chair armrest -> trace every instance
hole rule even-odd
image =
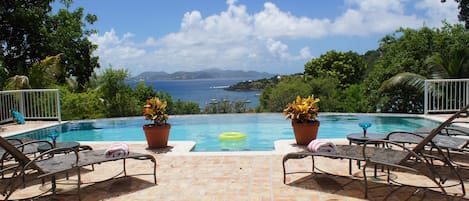
[[[79,153],[81,151],[86,151],[84,150],[89,151],[94,149],[90,146],[88,145],[87,145],[80,145],[78,148]]]

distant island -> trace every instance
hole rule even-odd
[[[272,87],[276,86],[280,81],[281,80],[281,76],[272,76],[274,77],[260,79],[258,80],[250,80],[242,82],[240,82],[234,85],[228,86],[230,87],[225,88],[225,90],[232,91],[260,91],[269,86]]]
[[[212,69],[206,69],[208,70],[194,71],[192,72],[180,71],[173,73],[168,73],[160,71],[161,72],[144,72],[138,75],[128,79],[128,81],[140,81],[145,80],[143,81],[166,80],[181,80],[204,79],[234,79],[238,78],[251,79],[261,79],[271,77],[276,75],[270,73],[253,71],[230,70]]]

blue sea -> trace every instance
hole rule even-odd
[[[259,95],[262,91],[228,91],[223,89],[240,82],[250,80],[248,79],[201,79],[199,80],[172,80],[150,81],[144,82],[148,86],[153,86],[155,91],[161,91],[169,93],[173,98],[173,100],[190,101],[198,103],[199,107],[203,108],[213,100],[215,99],[219,101],[225,99],[232,101],[247,101],[246,108],[256,108],[259,104]],[[136,82],[131,82],[129,83],[132,87],[136,86]]]

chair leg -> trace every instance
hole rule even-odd
[[[286,173],[285,162],[286,162],[284,158],[282,165],[283,167],[283,183],[286,184]]]
[[[56,179],[55,175],[51,177],[52,190],[51,188],[53,196],[57,195],[56,194]]]
[[[77,180],[77,192],[78,200],[81,200],[81,171],[79,166],[77,169],[78,182]]]
[[[389,184],[390,180],[390,171],[388,166],[387,171],[387,181]]]
[[[314,174],[315,166],[314,156],[311,156],[312,162],[312,171]]]
[[[365,164],[362,169],[364,180],[365,187],[365,191],[364,195],[365,199],[368,199],[368,184],[366,172],[366,168],[367,164]]]
[[[123,162],[123,168],[124,176],[127,176],[126,169],[126,160],[124,157]]]
[[[153,174],[154,176],[154,183],[157,184],[156,173],[156,161],[152,161],[154,162]]]
[[[23,187],[24,189],[26,186],[26,178],[25,180],[26,174],[21,174],[21,176]],[[25,171],[24,169],[23,171]]]
[[[0,160],[0,169],[3,169],[4,165],[4,160],[2,160],[4,159]],[[1,174],[1,178],[4,179],[4,173],[2,170]]]
[[[17,188],[15,185],[16,185],[16,181],[21,174],[23,174],[22,172],[18,173],[18,169],[16,167],[13,173],[11,178],[9,179],[8,184],[6,184],[3,194],[5,195],[5,200],[9,200],[8,199],[13,193]]]

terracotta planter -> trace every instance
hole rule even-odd
[[[143,128],[146,138],[148,146],[148,148],[162,148],[167,147],[168,141],[171,126],[172,125],[168,124],[161,126],[157,126],[153,124],[148,124],[143,126]]]
[[[292,121],[292,125],[295,136],[296,141],[298,145],[306,145],[310,143],[311,141],[316,139],[317,137],[318,130],[320,123],[319,121],[310,122],[306,123],[299,123]]]

